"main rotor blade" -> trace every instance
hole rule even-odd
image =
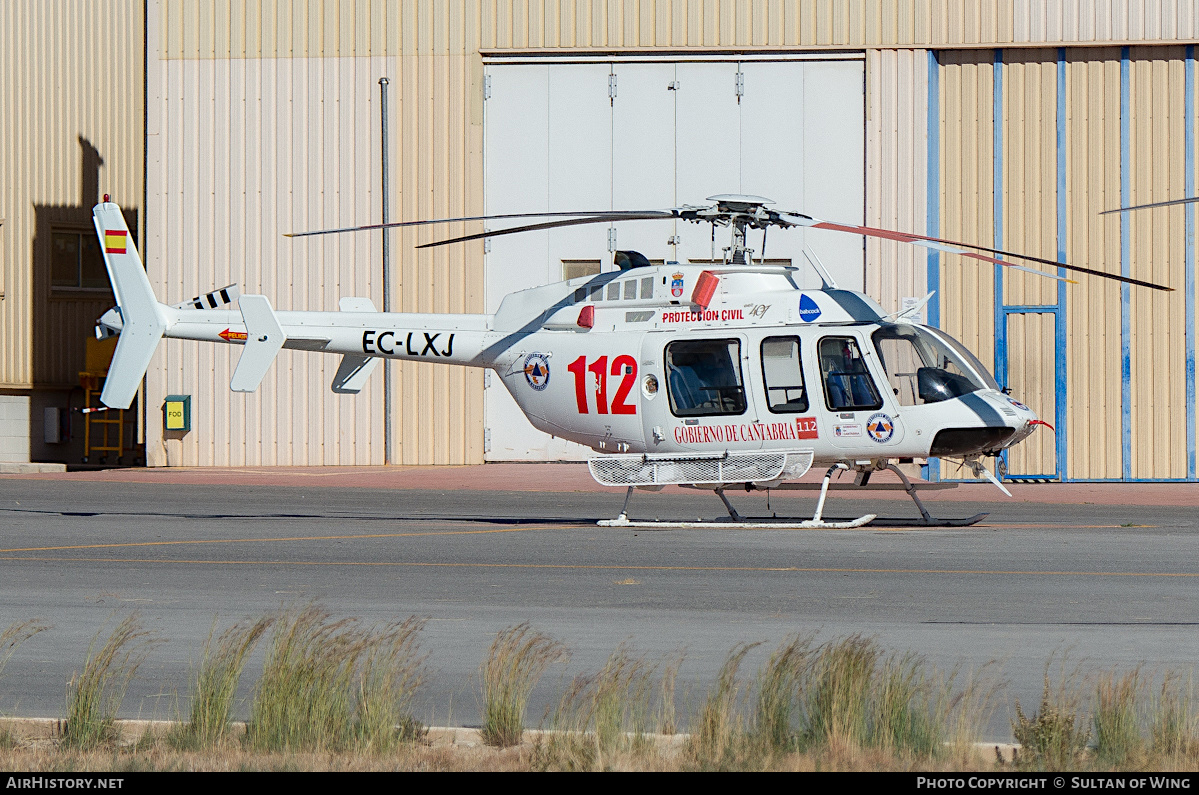
[[[393,222],[332,229],[288,233],[284,233],[284,237],[301,237],[383,229],[448,223],[524,218],[594,216],[601,214],[611,216],[626,217],[630,215],[640,216],[644,211],[610,211],[602,210],[599,211],[549,212],[502,214],[465,217]]]
[[[416,249],[422,249],[483,238],[569,226],[611,222],[618,220],[635,220],[668,219],[677,217],[673,211],[647,211],[639,212],[608,213],[591,217],[546,222],[478,233],[417,245]]]
[[[1052,260],[983,246],[910,233],[905,233],[864,226],[851,226],[816,220],[812,227],[840,231],[893,240],[926,247],[939,248],[928,244],[938,244],[942,247],[955,247],[1059,267],[1069,271],[1081,273],[1163,291],[1173,291],[1173,288],[1141,280]],[[1062,278],[1036,269],[1022,267],[1009,261],[963,251],[941,248],[946,251],[1055,279]]]
[[[1102,211],[1097,214],[1102,215],[1123,212],[1135,210],[1168,206],[1199,202],[1199,196],[1139,205],[1118,208],[1110,210]]]

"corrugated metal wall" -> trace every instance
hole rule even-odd
[[[0,304],[0,388],[78,385],[78,371],[84,368],[84,342],[96,317],[113,304],[111,293],[50,289],[50,231],[80,230],[92,236],[91,209],[105,191],[120,199],[136,221],[143,193],[143,5],[122,0],[65,1],[0,4],[0,105],[3,128],[0,134],[0,264],[3,274]]]
[[[1185,41],[1199,38],[1199,13],[1192,3],[1143,0],[888,0],[455,0],[446,3],[422,0],[314,0],[292,3],[275,0],[150,0],[164,3],[157,40],[164,58],[219,57],[260,58],[469,53],[476,49],[696,47],[799,47],[808,48],[977,47],[1056,43]]]
[[[151,29],[164,35],[165,51],[193,56],[155,60],[150,66],[150,270],[169,300],[180,300],[231,281],[270,297],[278,309],[336,309],[339,296],[365,296],[383,306],[379,233],[292,241],[283,232],[374,222],[380,218],[379,77],[388,76],[392,219],[469,216],[481,212],[481,83],[464,54],[442,57],[429,52],[451,46],[462,54],[465,29],[445,16],[433,19],[427,6],[384,4],[287,6],[277,18],[256,4],[214,9],[211,4],[152,4]],[[168,440],[152,421],[147,438],[151,465],[383,464],[382,375],[376,375],[360,396],[335,395],[328,389],[339,358],[284,351],[256,394],[234,394],[226,389],[239,349],[171,341],[150,374],[151,407],[167,393],[196,394],[192,434]],[[465,464],[482,460],[481,373],[465,369],[393,362],[395,463]],[[416,252],[415,245],[455,229],[392,232],[392,306],[395,311],[479,312],[482,304],[482,250],[471,246]],[[264,53],[287,49],[294,57],[239,57],[252,45]],[[396,40],[430,54],[397,56]]]
[[[1014,41],[1024,43],[1093,42],[1182,41],[1199,38],[1199,10],[1193,2],[1164,2],[1160,0],[1014,0],[1012,7]]]
[[[1116,48],[1082,48],[1067,51],[1069,117],[1067,203],[1070,210],[1070,232],[1066,259],[1106,272],[1120,273],[1120,218],[1098,215],[1102,211],[1120,206],[1120,50]],[[1078,478],[1119,478],[1121,470],[1121,288],[1115,283],[1098,279],[1082,279],[1067,290],[1069,402],[1070,476]]]
[[[954,51],[940,54],[940,206],[941,234],[950,239],[987,244],[993,239],[994,198],[993,165],[993,76],[991,51]],[[960,257],[943,256],[938,299],[941,307],[941,327],[968,346],[988,366],[994,362],[993,281],[991,269]],[[928,289],[939,289],[934,283]]]
[[[867,51],[866,189],[866,221],[868,225],[920,233],[926,230],[928,74],[928,51],[887,49]],[[923,296],[926,292],[926,257],[924,249],[875,238],[866,238],[866,291],[890,310],[897,311],[903,296]]]
[[[994,274],[953,257],[944,257],[941,272],[943,326],[970,346],[1045,419],[1055,420],[1054,398],[1066,401],[1065,460],[1056,470],[1071,479],[1175,479],[1195,476],[1188,469],[1188,378],[1185,273],[1188,243],[1182,207],[1100,216],[1101,210],[1186,196],[1186,160],[1184,47],[1054,48],[942,52],[939,56],[941,234],[1053,259],[1062,249],[1069,263],[1173,286],[1176,292],[1165,293],[1137,287],[1128,288],[1125,307],[1118,284],[1082,275],[1064,289],[1065,303],[1059,306],[1057,283],[1005,270],[1002,298],[1010,313],[997,319],[992,311]],[[1055,436],[1040,433],[1012,453],[1012,472],[1054,474]],[[1064,310],[1064,339],[1057,339],[1052,313]],[[1064,369],[1054,380],[1055,357],[1064,357]],[[997,110],[1003,120],[997,137],[993,121]]]
[[[1180,478],[1186,474],[1186,396],[1183,354],[1185,347],[1185,315],[1182,264],[1184,260],[1184,208],[1178,207],[1132,213],[1130,220],[1129,256],[1130,276],[1180,287],[1173,294],[1140,289],[1131,291],[1131,412],[1132,478]],[[1130,115],[1128,145],[1129,199],[1134,205],[1184,196],[1185,174],[1183,151],[1184,132],[1183,47],[1132,47],[1128,55]]]

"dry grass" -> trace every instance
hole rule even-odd
[[[533,630],[527,622],[506,629],[497,634],[480,669],[480,677],[482,684],[482,727],[484,740],[487,744],[502,747],[514,746],[520,743],[523,737],[525,714],[529,696],[550,665],[568,660],[569,656],[565,646],[550,636]]]
[[[597,674],[575,677],[565,688],[549,717],[550,734],[538,738],[536,745],[538,769],[586,770],[643,769],[649,759],[658,756],[655,744],[649,738],[650,733],[673,734],[675,726],[674,684],[681,658],[669,659],[661,665],[652,664],[643,656],[636,656],[626,644],[621,644]],[[655,692],[659,703],[653,703]],[[660,667],[661,675],[654,681]]]
[[[364,629],[355,618],[335,619],[327,610],[311,605],[255,621],[242,621],[215,638],[215,622],[192,683],[191,712],[182,726],[119,740],[114,720],[124,692],[155,641],[132,614],[104,640],[94,637],[82,672],[71,679],[64,733],[32,721],[0,723],[0,769],[125,771],[148,770],[887,770],[960,771],[1001,769],[1008,764],[974,743],[992,711],[999,685],[991,665],[960,680],[956,672],[944,676],[915,654],[885,654],[876,641],[857,635],[815,646],[811,636],[789,636],[751,676],[741,672],[756,644],[739,644],[730,652],[687,727],[675,711],[675,684],[683,656],[652,662],[622,643],[599,671],[564,683],[560,700],[546,717],[550,730],[522,743],[527,699],[550,665],[568,658],[563,644],[523,623],[498,633],[481,668],[484,726],[477,734],[457,729],[453,747],[444,731],[431,736],[410,714],[414,695],[425,677],[426,657],[420,652],[421,618]],[[1139,667],[1127,673],[1103,672],[1090,680],[1055,655],[1046,666],[1040,708],[1027,716],[1017,700],[1011,729],[1023,747],[1014,762],[1020,768],[1062,771],[1145,770],[1190,771],[1199,766],[1199,742],[1191,676],[1167,670],[1156,688]],[[238,682],[256,643],[269,634],[268,650],[242,742],[232,724]],[[36,622],[23,622],[0,633],[0,669],[20,642],[47,628]],[[13,736],[18,724],[39,735]]]
[[[426,621],[414,616],[402,622],[391,624],[369,635],[359,677],[356,702],[355,738],[359,748],[367,752],[378,753],[392,750],[400,743],[415,739],[423,733],[423,727],[411,714],[410,710],[415,692],[424,682],[426,657],[419,652],[419,635]]]
[[[2,676],[5,667],[12,655],[22,643],[37,634],[51,627],[37,619],[25,621],[15,622],[9,625],[0,635],[0,676]],[[0,737],[0,742],[4,741]]]
[[[994,712],[998,696],[1005,684],[998,674],[998,664],[992,662],[977,670],[972,670],[965,674],[962,688],[951,695],[946,717],[946,755],[957,765],[969,764],[977,755],[976,741],[983,733]],[[949,685],[955,685],[960,679],[956,671],[946,679]]]
[[[1150,706],[1152,716],[1150,745],[1152,753],[1158,757],[1172,760],[1196,754],[1199,750],[1199,741],[1196,730],[1196,716],[1194,710],[1194,692],[1192,675],[1183,676],[1173,671],[1167,671],[1163,676],[1160,689]]]
[[[753,731],[758,741],[777,754],[796,750],[805,720],[801,702],[805,678],[810,668],[812,656],[811,637],[794,636],[784,641],[772,654],[759,672],[757,680],[757,707]]]
[[[180,749],[200,749],[220,745],[228,741],[233,717],[234,700],[248,657],[273,622],[273,618],[265,617],[252,622],[246,621],[234,625],[221,634],[214,644],[215,621],[204,646],[201,665],[192,683],[189,721],[170,735],[170,741]]]
[[[257,686],[246,734],[247,745],[259,751],[287,751],[363,749],[374,752],[392,748],[397,742],[417,736],[423,727],[407,713],[415,689],[423,679],[423,658],[418,655],[418,635],[425,622],[415,617],[380,629],[363,630],[355,618],[334,619],[326,609],[310,605],[286,612],[276,620],[261,677]]]
[[[1143,757],[1146,749],[1141,733],[1138,703],[1141,699],[1143,685],[1139,667],[1122,675],[1112,670],[1100,676],[1096,689],[1092,718],[1095,740],[1095,752],[1100,763],[1117,766],[1125,766],[1134,764]]]
[[[864,745],[867,739],[871,684],[881,651],[876,643],[859,635],[853,635],[841,641],[822,646],[813,661],[807,696],[807,720],[805,744],[809,746],[830,743],[846,743],[854,745]]]
[[[99,650],[95,648],[100,636],[96,635],[91,642],[82,673],[76,674],[68,684],[65,723],[62,740],[65,747],[84,751],[114,742],[113,723],[130,682],[158,639],[142,627],[138,613],[133,613],[120,622]]]
[[[709,691],[697,719],[697,724],[693,729],[688,751],[692,762],[698,769],[736,769],[756,766],[758,755],[752,753],[755,749],[745,743],[745,719],[740,708],[740,702],[744,685],[739,676],[739,671],[746,655],[761,643],[738,645],[731,651],[722,666],[715,683]],[[746,760],[747,751],[752,758]]]

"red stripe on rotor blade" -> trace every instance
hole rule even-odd
[[[852,226],[826,222],[820,222],[812,225],[814,229],[818,228],[890,239],[902,242],[912,242],[920,238],[909,234],[863,226]]]

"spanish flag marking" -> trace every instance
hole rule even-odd
[[[109,254],[126,254],[126,243],[127,231],[123,230],[105,230],[105,252]]]

